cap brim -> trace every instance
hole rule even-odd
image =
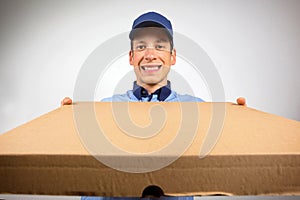
[[[150,27],[154,27],[163,28],[167,30],[168,34],[168,35],[172,40],[173,36],[172,31],[167,27],[160,23],[155,21],[155,20],[150,21],[144,20],[145,21],[141,21],[138,25],[137,23],[130,32],[129,37],[132,40],[137,29]]]

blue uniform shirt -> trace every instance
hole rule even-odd
[[[157,102],[161,101],[168,102],[202,102],[204,101],[200,98],[189,95],[181,95],[176,93],[175,91],[171,90],[171,85],[169,80],[167,85],[160,88],[153,93],[152,94],[148,94],[147,90],[140,86],[135,82],[134,83],[133,90],[129,90],[124,94],[118,94],[114,95],[111,97],[102,99],[101,101],[104,102]]]

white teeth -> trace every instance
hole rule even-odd
[[[146,71],[147,70],[158,70],[159,69],[158,65],[157,67],[144,67]]]
[[[150,70],[148,71],[155,70],[160,70],[158,69],[162,66],[158,65],[160,66],[143,66],[141,67],[145,70]]]

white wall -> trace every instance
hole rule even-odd
[[[16,1],[8,0],[0,2],[0,120],[0,134],[60,106],[61,99],[65,96],[72,96],[77,75],[88,56],[100,45],[114,36],[129,30],[134,18],[145,11],[153,10],[166,15],[172,21],[174,30],[190,38],[202,47],[214,63],[220,75],[225,89],[226,101],[234,101],[239,96],[245,96],[248,102],[247,106],[300,121],[300,83],[299,78],[300,66],[300,0],[255,0],[243,1],[239,0],[199,1],[160,0],[146,1],[135,0],[101,1]],[[115,62],[130,71],[126,56]],[[203,91],[204,99],[209,100],[207,91]],[[178,83],[174,89],[183,90]],[[177,68],[181,68],[180,59]],[[129,81],[127,87],[132,87]],[[114,89],[108,86],[106,90]]]

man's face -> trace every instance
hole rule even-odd
[[[151,27],[142,28],[135,33],[134,38],[132,42],[132,49],[129,54],[130,65],[133,65],[134,69],[137,79],[137,84],[148,87],[157,86],[161,87],[167,84],[167,76],[170,70],[170,67],[176,63],[176,53],[175,49],[171,50],[170,42],[167,34],[165,30],[161,28]]]

